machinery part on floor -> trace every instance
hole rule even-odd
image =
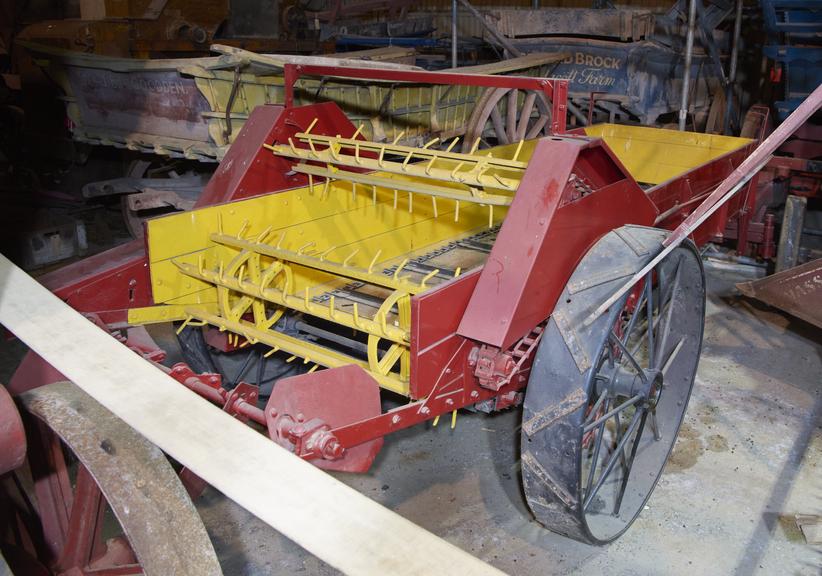
[[[816,545],[822,544],[822,516],[809,514],[797,514],[795,518],[796,525],[801,531],[807,544]]]
[[[0,476],[20,466],[25,458],[27,445],[25,433],[19,413],[13,400],[4,386],[0,383]]]
[[[551,114],[550,104],[545,100],[544,95],[535,91],[522,91],[514,89],[496,88],[488,88],[478,100],[466,128],[466,134],[461,148],[464,152],[469,150],[477,139],[486,140],[484,134],[489,123],[494,144],[506,144],[518,142],[524,139],[529,140],[550,134]]]
[[[0,322],[53,366],[150,441],[246,509],[335,568],[352,575],[394,574],[398,576],[430,574],[446,567],[464,575],[501,574],[497,570],[390,511],[314,467],[291,456],[266,438],[195,396],[81,316],[1,255],[0,270],[4,290],[0,303]],[[172,414],[186,414],[185,424],[174,418]],[[140,382],[140,394],[136,394],[130,382]],[[54,324],[59,323],[64,329],[54,332]]]
[[[822,328],[822,259],[817,259],[761,279],[737,284],[737,288],[747,297],[755,298],[769,305],[784,311],[816,326]]]
[[[807,197],[789,195],[786,200],[784,216],[782,222],[775,264],[775,272],[778,273],[787,270],[796,266],[799,260],[799,254],[807,204]]]
[[[589,310],[609,294],[626,277],[649,261],[667,233],[649,228],[623,227],[603,237],[580,262],[549,320],[530,374],[524,405],[521,444],[523,486],[529,506],[538,520],[549,529],[586,542],[600,544],[615,540],[636,519],[653,490],[672,449],[687,406],[700,355],[704,322],[705,282],[699,254],[690,242],[681,245],[651,271],[607,313],[586,327],[581,324]]]
[[[25,392],[20,398],[25,411],[33,417],[30,429],[32,441],[29,464],[34,486],[33,498],[37,516],[33,519],[40,531],[29,534],[41,561],[56,573],[65,573],[107,570],[118,574],[175,575],[221,575],[222,571],[208,535],[196,510],[172,467],[161,451],[81,389],[69,382],[60,382]],[[119,525],[121,531],[113,531],[112,514]]]

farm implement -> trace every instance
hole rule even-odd
[[[368,471],[389,432],[444,418],[454,427],[459,409],[492,412],[523,404],[521,454],[523,490],[534,516],[549,529],[586,542],[603,544],[620,536],[641,512],[670,454],[690,396],[701,350],[706,283],[697,247],[719,234],[745,204],[743,193],[716,204],[716,195],[756,186],[750,164],[761,156],[751,139],[604,124],[565,132],[566,80],[286,66],[286,106],[264,105],[254,110],[192,210],[147,221],[145,243],[133,242],[66,267],[42,279],[47,288],[151,362],[162,364],[168,353],[148,335],[152,325],[174,322],[185,361],[163,368],[173,378],[298,456],[330,471]],[[531,114],[511,122],[510,143],[484,149],[455,139],[421,146],[369,141],[333,102],[291,107],[289,83],[310,74],[507,87],[551,102],[551,136],[526,140]],[[15,394],[66,379],[31,352],[10,382]],[[682,222],[697,222],[684,239],[677,228]]]

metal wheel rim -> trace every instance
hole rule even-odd
[[[603,544],[618,538],[635,521],[653,491],[676,440],[692,388],[701,347],[704,318],[704,275],[698,254],[691,244],[679,248],[652,273],[651,303],[658,292],[664,316],[668,315],[668,337],[654,340],[654,360],[659,370],[667,362],[657,396],[648,393],[655,385],[644,385],[636,369],[617,371],[615,380],[621,393],[614,398],[600,392],[607,389],[603,371],[613,375],[608,350],[623,352],[611,333],[614,326],[625,328],[634,316],[633,331],[642,328],[643,314],[623,315],[639,301],[647,313],[647,292],[642,285],[626,296],[621,304],[586,330],[577,330],[578,341],[570,344],[587,353],[591,365],[584,371],[561,360],[552,367],[545,366],[553,360],[540,352],[545,345],[554,357],[562,345],[568,350],[568,327],[578,326],[573,322],[582,307],[590,311],[589,301],[599,301],[621,283],[619,278],[573,295],[567,287],[554,313],[561,320],[549,322],[532,374],[552,374],[548,386],[576,377],[576,382],[560,391],[560,403],[545,408],[544,399],[552,396],[539,383],[529,382],[523,419],[523,483],[528,503],[538,520],[548,528],[588,543]],[[593,275],[587,255],[569,282],[570,287]],[[612,234],[605,238],[608,250],[597,250],[601,262],[607,262],[621,241]],[[634,255],[613,265],[636,270],[650,257]],[[557,416],[546,426],[534,422],[547,411]],[[669,306],[665,307],[665,287],[675,286]],[[638,362],[643,369],[651,361],[647,353]],[[652,405],[656,414],[656,429],[650,416]],[[597,474],[589,474],[596,457]],[[657,321],[657,333],[662,334],[663,322]],[[557,327],[558,322],[567,330],[563,335]],[[542,396],[536,403],[531,396]]]
[[[108,505],[120,524],[122,532],[139,563],[126,566],[100,568],[126,573],[174,575],[197,574],[221,575],[222,571],[205,528],[176,474],[162,452],[71,382],[57,382],[28,391],[20,396],[24,408],[41,423],[44,430],[58,438],[77,458],[79,467],[96,486],[104,505]],[[68,527],[73,530],[74,507],[73,503],[68,512]],[[70,530],[67,535],[69,540],[79,537]],[[90,557],[85,562],[95,559]]]

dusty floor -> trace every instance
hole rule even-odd
[[[384,448],[369,475],[336,475],[343,481],[413,521],[510,574],[661,575],[725,574],[822,575],[822,548],[807,546],[792,519],[795,513],[822,514],[822,332],[788,316],[738,297],[732,283],[746,278],[739,272],[714,267],[708,269],[709,293],[704,349],[695,389],[674,455],[644,513],[624,537],[608,547],[590,547],[547,532],[531,519],[520,493],[517,458],[519,412],[514,410],[491,416],[460,412],[455,431],[445,421],[437,427],[422,426],[388,437]],[[197,503],[228,576],[335,574],[330,568],[212,489]],[[7,378],[24,349],[17,341],[0,345],[0,377]]]
[[[337,475],[343,481],[413,521],[510,574],[594,574],[625,575],[761,574],[822,575],[822,549],[807,545],[792,520],[795,513],[822,513],[822,332],[789,317],[737,297],[732,283],[745,278],[740,272],[711,268],[709,272],[709,297],[704,349],[693,397],[672,459],[644,513],[624,537],[608,547],[590,547],[547,532],[531,519],[520,494],[517,459],[519,413],[513,410],[493,416],[460,413],[455,431],[444,423],[436,428],[420,426],[389,438],[371,473],[365,476]],[[297,574],[334,574],[331,569],[214,491],[208,492],[198,504],[228,575]]]

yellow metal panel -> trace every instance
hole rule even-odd
[[[751,139],[637,126],[629,126],[610,124],[600,124],[584,128],[587,135],[602,138],[625,166],[634,178],[640,183],[657,184],[667,181],[685,172],[725,154],[738,149],[750,143]]]
[[[185,320],[190,316],[185,311],[186,306],[191,306],[189,305],[162,305],[130,309],[128,312],[128,323],[134,325],[160,323]],[[201,309],[208,312],[216,313],[217,309],[216,303],[202,304]]]

